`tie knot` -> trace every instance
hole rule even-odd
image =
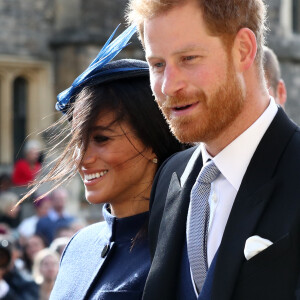
[[[210,183],[214,181],[218,176],[220,173],[219,169],[216,166],[212,160],[210,160],[209,163],[204,166],[201,170],[198,177],[197,181],[199,182],[206,183]]]

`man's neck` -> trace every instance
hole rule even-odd
[[[207,152],[213,157],[215,156],[240,135],[246,130],[261,116],[268,106],[270,102],[270,98],[268,94],[263,97],[262,96],[258,98],[260,100],[253,99],[250,101],[245,99],[245,104],[242,111],[232,123],[228,126],[215,138],[211,140],[204,142]]]

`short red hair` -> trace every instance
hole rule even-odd
[[[183,5],[191,1],[195,1],[199,6],[202,11],[204,20],[207,26],[209,34],[220,37],[226,45],[234,40],[236,35],[241,28],[249,28],[255,34],[257,42],[257,53],[256,60],[260,66],[261,65],[263,54],[263,48],[265,41],[265,34],[266,28],[265,24],[266,14],[266,7],[263,0],[130,0],[127,9],[126,16],[129,23],[137,26],[142,44],[144,39],[144,21],[158,15],[170,10],[177,6]]]

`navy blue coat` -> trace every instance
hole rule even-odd
[[[148,248],[148,242],[146,237],[138,239],[132,248],[132,240],[143,226],[148,220],[148,212],[125,218],[117,219],[107,212],[107,206],[104,206],[103,211],[105,221],[91,225],[81,230],[75,235],[67,246],[62,256],[59,273],[57,278],[50,298],[51,300],[88,299],[107,300],[111,299],[115,300],[120,299],[124,300],[128,299],[132,300],[141,299],[144,286],[150,266],[150,254]]]

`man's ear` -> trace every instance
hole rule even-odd
[[[287,93],[284,81],[281,79],[280,79],[277,86],[277,98],[279,99],[279,103],[283,108],[287,99]]]
[[[257,50],[257,44],[255,35],[251,29],[247,28],[243,28],[238,31],[238,32],[235,38],[233,48],[233,58],[235,62],[236,66],[240,72],[243,72],[249,69],[252,65],[255,59]]]

